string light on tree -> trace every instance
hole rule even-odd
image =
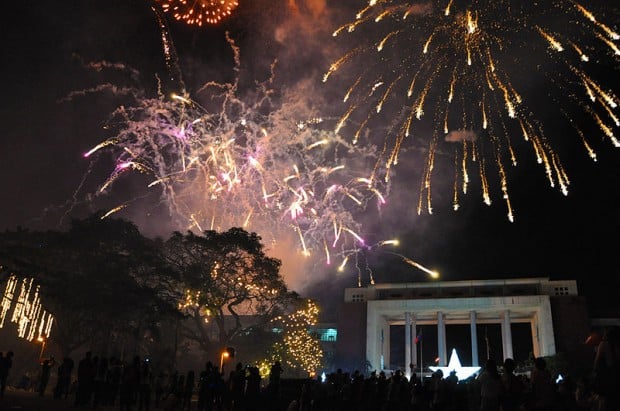
[[[19,337],[32,341],[36,338],[40,337],[49,338],[54,317],[43,309],[39,296],[39,285],[34,286],[34,278],[22,279],[19,291],[16,298],[16,291],[18,287],[19,280],[15,275],[11,275],[8,280],[2,300],[0,304],[0,328],[3,328],[8,314],[12,307],[11,322],[17,324],[17,332]]]
[[[315,375],[317,371],[321,366],[321,362],[323,355],[318,339],[309,332],[309,327],[315,325],[318,320],[319,308],[313,301],[307,300],[304,305],[294,312],[286,316],[279,316],[272,321],[282,325],[284,335],[282,343],[276,343],[272,348],[271,362],[282,361],[291,369],[301,369],[310,375]]]

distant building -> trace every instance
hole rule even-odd
[[[322,365],[327,369],[333,369],[335,358],[335,353],[338,336],[337,325],[334,323],[318,323],[317,325],[311,326],[309,332],[317,337],[323,353]]]
[[[346,288],[343,303],[339,311],[337,326],[338,334],[335,350],[336,366],[364,371],[400,368],[408,374],[411,367],[417,368],[421,365],[447,365],[450,328],[466,330],[468,335],[461,337],[459,343],[468,345],[471,351],[471,366],[483,365],[485,358],[485,336],[479,335],[486,325],[494,326],[499,335],[497,345],[501,345],[498,362],[509,357],[514,358],[513,330],[519,329],[519,343],[525,343],[533,356],[554,356],[557,352],[583,355],[585,340],[591,330],[585,298],[578,295],[577,283],[573,280],[552,281],[548,278],[524,278],[522,279],[454,281],[380,284],[357,288]],[[432,341],[434,358],[418,358],[423,352],[417,347],[425,341]],[[404,329],[404,336],[396,341],[391,340],[396,326]],[[425,339],[418,332],[423,328],[433,331],[432,338]],[[392,360],[393,351],[399,351],[402,357],[396,362]],[[523,337],[523,330],[529,336]]]

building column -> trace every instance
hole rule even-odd
[[[539,347],[539,356],[544,357],[550,356],[556,354],[555,345],[555,339],[553,327],[553,323],[549,297],[544,295],[541,299],[542,300],[536,315],[537,320]]]
[[[411,363],[414,364],[414,372],[417,368],[418,364],[417,356],[418,350],[417,333],[416,318],[415,314],[412,314],[412,338],[413,340],[411,358]]]
[[[383,316],[378,313],[374,307],[368,307],[366,322],[366,359],[369,361],[371,369],[380,370],[382,366],[383,356],[383,343],[382,339],[383,321]]]
[[[382,368],[385,369],[389,369],[391,365],[391,353],[390,346],[391,348],[390,336],[390,332],[391,326],[389,322],[384,319],[382,329],[383,353],[382,352],[383,357],[383,361]]]
[[[439,356],[439,366],[447,366],[447,355],[446,340],[445,317],[442,312],[438,312],[437,315],[438,354]]]
[[[405,363],[404,372],[405,376],[409,379],[410,375],[410,369],[409,365],[411,362],[411,348],[412,344],[411,333],[411,323],[412,325],[411,316],[411,312],[405,312]]]
[[[504,359],[509,358],[514,358],[513,356],[512,335],[511,331],[510,310],[504,310],[501,326],[503,353]]]
[[[532,355],[533,353],[534,358],[536,358],[540,356],[540,342],[538,330],[538,321],[536,315],[531,319],[530,324],[531,328],[533,351]]]
[[[383,326],[380,330],[380,362],[379,367],[381,370],[385,368],[385,357],[384,352],[385,340],[384,333],[384,329]]]
[[[472,361],[472,366],[479,366],[478,352],[477,335],[477,315],[476,311],[470,311],[470,331],[471,339]]]

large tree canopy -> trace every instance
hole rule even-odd
[[[32,232],[21,230],[0,234],[0,260],[6,271],[14,272],[21,276],[34,277],[41,286],[41,298],[45,308],[55,316],[56,323],[52,337],[65,355],[84,345],[96,346],[105,351],[112,338],[129,335],[137,336],[138,330],[146,328],[166,314],[171,313],[172,306],[160,299],[158,287],[163,283],[157,277],[168,278],[169,274],[154,242],[142,236],[135,225],[125,220],[102,219],[98,213],[83,220],[73,220],[67,231]]]
[[[260,236],[236,227],[224,232],[206,231],[201,234],[175,232],[166,240],[151,240],[144,237],[133,223],[119,219],[102,218],[99,213],[82,220],[73,220],[66,231],[33,232],[24,230],[0,233],[0,263],[2,272],[35,278],[40,290],[42,304],[56,319],[51,338],[65,356],[82,347],[95,350],[103,355],[117,353],[120,347],[129,352],[147,351],[147,336],[160,336],[165,339],[171,330],[173,342],[150,347],[170,352],[173,363],[182,338],[195,342],[208,358],[217,359],[222,347],[238,344],[246,357],[263,358],[275,341],[280,341],[286,335],[272,332],[274,319],[281,318],[301,303],[299,295],[289,291],[279,271],[282,262],[265,254]]]
[[[241,228],[232,228],[226,232],[206,231],[200,236],[190,232],[184,234],[177,232],[170,237],[165,246],[168,263],[178,272],[180,280],[186,289],[184,309],[193,320],[192,326],[185,329],[186,336],[195,340],[207,351],[228,344],[239,333],[247,328],[267,323],[272,318],[278,315],[291,300],[298,298],[296,294],[289,292],[279,271],[281,262],[266,255],[260,237],[255,233],[249,233]],[[212,322],[217,327],[217,339],[212,338],[209,332]]]

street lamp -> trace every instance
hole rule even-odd
[[[41,342],[41,349],[39,359],[41,360],[43,357],[45,347],[47,339],[46,338],[44,335],[40,335],[37,339],[38,342]]]
[[[225,350],[221,353],[220,368],[220,373],[224,374],[223,373],[223,368],[224,358],[228,358],[230,354],[229,353],[229,352]]]
[[[226,347],[224,351],[221,354],[220,367],[220,371],[223,375],[223,368],[224,358],[231,358],[235,356],[235,349],[232,347]]]

